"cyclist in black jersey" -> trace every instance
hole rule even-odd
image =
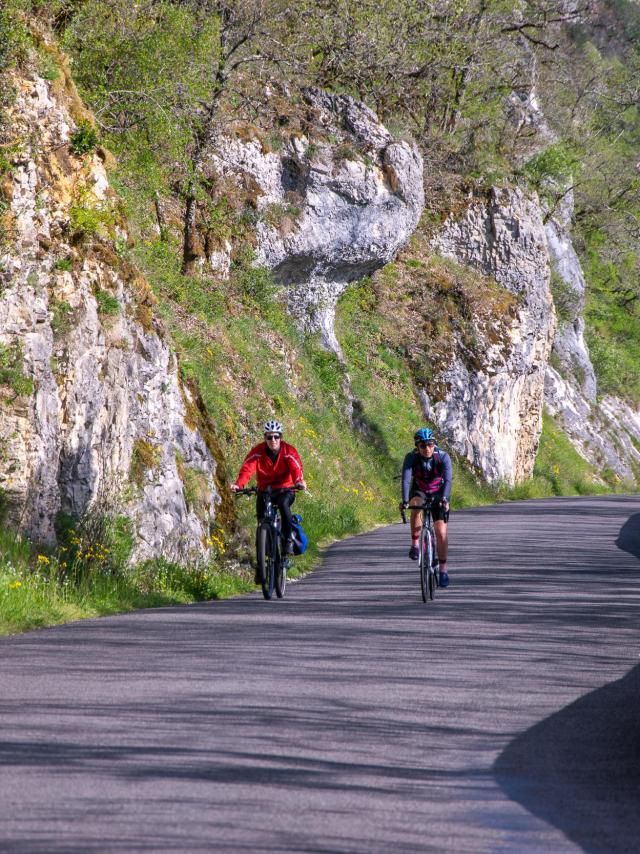
[[[407,454],[403,463],[401,509],[421,506],[428,497],[436,499],[432,508],[439,563],[440,587],[449,586],[449,576],[447,568],[449,503],[452,483],[452,466],[449,454],[438,447],[432,430],[428,428],[420,428],[414,435],[415,450]],[[411,510],[411,546],[408,557],[416,561],[419,556],[419,540],[422,523],[422,510]]]

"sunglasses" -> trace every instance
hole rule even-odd
[[[435,443],[434,441],[430,441],[424,442],[426,441],[422,441],[417,443],[417,446],[421,448],[430,447],[435,447]]]
[[[279,440],[281,437],[281,435],[276,433],[277,434],[265,434],[265,439],[266,441],[270,441]]]

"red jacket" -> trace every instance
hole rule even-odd
[[[280,451],[274,464],[266,453],[266,441],[256,445],[247,455],[240,469],[236,483],[242,489],[251,479],[255,472],[258,488],[262,490],[269,486],[276,488],[283,488],[290,487],[303,479],[303,470],[300,457],[295,447],[281,440]]]

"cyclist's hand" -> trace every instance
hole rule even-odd
[[[307,488],[306,481],[303,479],[294,484],[294,488],[303,490]]]
[[[240,488],[236,483],[232,483],[230,486],[230,491],[233,493],[237,492],[241,489]]]
[[[449,507],[449,503],[447,499],[443,498],[441,502],[443,510],[448,513]]]
[[[402,511],[406,510],[408,507],[409,506],[407,502],[401,501],[399,505],[399,510]]]

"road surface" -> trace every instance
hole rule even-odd
[[[4,852],[139,851],[318,852],[637,852],[640,832],[640,498],[611,496],[512,503],[451,514],[451,587],[426,606],[421,601],[416,565],[407,559],[408,531],[398,524],[336,544],[327,553],[321,569],[288,588],[285,600],[265,602],[259,593],[232,600],[92,620],[0,640],[0,850]]]

